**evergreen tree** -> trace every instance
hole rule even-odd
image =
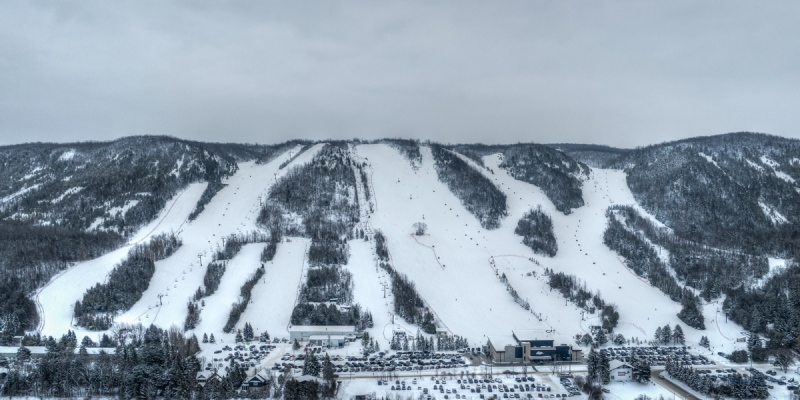
[[[654,341],[659,344],[661,343],[663,335],[662,329],[661,327],[657,327],[655,331],[654,337]]]
[[[586,346],[590,346],[594,347],[593,344],[594,343],[592,337],[587,333],[583,335],[581,339],[581,345]]]
[[[707,348],[710,348],[710,344],[709,340],[706,336],[702,336],[699,343],[699,346]]]
[[[606,352],[602,350],[599,354],[597,372],[598,377],[602,385],[606,385],[610,383],[610,361]]]
[[[323,392],[324,397],[329,398],[333,398],[336,392],[336,382],[334,372],[334,368],[332,363],[328,354],[326,352],[325,358],[323,363],[322,376],[325,383],[324,387]]]
[[[292,349],[295,351],[299,350],[302,347],[296,338],[292,346]]]
[[[672,339],[672,331],[668,323],[662,329],[662,335],[660,341],[663,344],[669,344]]]
[[[680,325],[676,324],[672,334],[672,339],[673,343],[682,345],[685,344],[685,336],[683,331]]]
[[[634,350],[631,350],[631,356],[630,356],[632,371],[632,379],[637,382],[641,383],[645,383],[649,381],[651,377],[651,368],[649,363],[647,360],[637,357]]]
[[[249,323],[245,323],[243,335],[245,341],[248,342],[252,341],[254,337],[254,332],[252,327]]]
[[[613,341],[615,345],[619,345],[621,346],[626,344],[626,340],[622,334],[616,334]]]
[[[302,375],[319,376],[321,370],[321,366],[319,360],[313,352],[307,352],[304,362]]]
[[[208,343],[208,337],[207,333],[204,333],[203,336],[202,343]]]
[[[235,337],[235,342],[239,343],[242,342],[243,342],[243,336],[241,330],[238,330]]]
[[[599,374],[599,359],[598,355],[592,347],[587,358],[587,379],[591,382],[595,382],[598,378]]]
[[[209,341],[211,343],[215,343],[215,338],[213,332],[210,336]]]
[[[28,348],[24,346],[20,346],[17,351],[16,357],[17,357],[18,362],[24,363],[25,362],[29,361],[31,358],[31,352]]]
[[[269,342],[270,340],[270,336],[267,331],[265,331],[261,333],[259,339],[260,342]]]
[[[370,336],[368,332],[364,332],[362,338],[362,347],[366,349],[368,347],[370,340]]]
[[[602,346],[608,343],[608,338],[604,331],[604,329],[600,328],[602,329],[599,329],[597,334],[595,338],[595,342],[598,346]]]

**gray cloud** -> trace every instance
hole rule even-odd
[[[692,136],[747,130],[800,138],[800,67],[800,3],[789,1],[763,2],[730,1],[722,2],[406,2],[115,2],[34,2],[0,1],[0,142],[103,140],[138,134],[162,134],[207,141],[276,142],[294,138],[370,138],[396,136],[451,142],[507,143],[520,141],[600,143],[628,147]]]

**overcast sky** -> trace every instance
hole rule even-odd
[[[686,137],[741,131],[755,131],[800,138],[800,1],[489,1],[477,2],[191,1],[4,1],[0,2],[0,144],[41,141],[107,140],[130,135],[169,135],[196,140],[270,143],[293,139],[405,137],[448,142],[575,142],[630,147]]]

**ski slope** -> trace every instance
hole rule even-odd
[[[256,337],[266,330],[271,337],[284,338],[289,338],[288,330],[291,314],[294,308],[307,259],[306,254],[310,240],[295,237],[286,239],[278,245],[276,254],[273,260],[265,263],[265,274],[252,290],[252,301],[240,318],[237,327],[242,328],[245,322],[249,322],[253,327]],[[215,306],[214,312],[227,313]],[[221,326],[214,330],[211,326],[209,331],[220,332]]]
[[[717,303],[708,304],[703,308],[707,330],[701,331],[688,327],[675,316],[681,309],[680,304],[671,300],[659,290],[627,268],[620,257],[604,245],[603,239],[606,223],[605,211],[610,205],[621,204],[634,206],[637,211],[651,220],[656,219],[638,206],[626,183],[624,171],[593,169],[590,177],[583,185],[584,206],[575,210],[568,216],[557,211],[552,203],[534,186],[515,179],[499,166],[501,159],[499,154],[483,158],[487,167],[495,170],[494,181],[508,196],[509,216],[500,230],[506,229],[513,234],[514,225],[528,209],[539,204],[552,217],[559,248],[557,255],[552,259],[538,256],[534,257],[542,266],[577,276],[585,281],[591,292],[599,291],[603,299],[618,306],[620,314],[619,326],[614,331],[625,336],[649,340],[653,338],[656,329],[668,323],[673,326],[680,323],[686,335],[687,343],[697,343],[703,335],[708,336],[712,344],[727,351],[732,351],[735,345],[734,339],[740,336],[741,327],[731,322],[717,326]],[[582,328],[599,324],[599,318],[589,318],[582,322]],[[519,291],[534,291],[537,287],[534,283],[515,288]]]
[[[377,266],[377,259],[375,254],[374,241],[352,240],[349,244],[351,254],[346,268],[353,274],[354,286],[354,303],[359,303],[364,311],[371,311],[373,318],[373,328],[367,329],[371,337],[378,341],[382,349],[388,349],[392,338],[395,331],[401,331],[413,336],[417,334],[417,326],[406,323],[402,318],[394,316],[394,301],[391,289],[390,277],[385,271]]]
[[[237,255],[225,263],[226,270],[215,293],[203,299],[205,305],[200,311],[200,321],[194,331],[200,338],[206,332],[215,334],[219,338],[228,318],[231,305],[240,300],[240,289],[248,279],[261,266],[260,256],[265,244],[260,242],[243,246]]]
[[[551,321],[542,320],[516,304],[499,280],[490,264],[490,257],[496,254],[528,254],[517,238],[505,240],[494,231],[486,231],[451,192],[438,180],[430,151],[426,146],[421,149],[423,158],[421,167],[416,171],[398,152],[386,145],[361,145],[356,149],[365,159],[378,161],[371,164],[374,195],[379,206],[372,216],[372,225],[386,236],[392,262],[397,271],[408,275],[414,282],[420,294],[441,320],[442,326],[454,334],[467,337],[473,346],[485,344],[486,336],[510,335],[512,329],[527,329],[541,332],[541,338],[551,338],[559,342],[565,342],[575,329],[579,329],[580,314],[572,310],[559,310],[558,317]],[[429,229],[425,236],[418,237],[412,236],[414,222],[426,222]]]
[[[190,185],[167,203],[164,209],[155,220],[134,234],[128,244],[95,259],[76,264],[63,272],[53,277],[34,297],[39,308],[40,322],[38,329],[43,335],[51,335],[57,337],[72,329],[78,333],[94,336],[94,332],[86,331],[72,326],[72,313],[75,302],[81,299],[85,291],[99,283],[104,282],[108,274],[114,266],[126,257],[130,248],[154,235],[179,230],[195,206],[206,187],[208,183],[199,183]]]
[[[731,351],[741,328],[732,323],[717,323],[717,303],[704,306],[707,330],[699,331],[680,323],[676,315],[681,306],[626,268],[621,259],[601,242],[606,224],[605,210],[612,204],[636,204],[622,171],[594,169],[584,183],[583,192],[586,205],[567,215],[561,214],[539,188],[513,178],[499,167],[500,155],[485,156],[484,162],[493,173],[462,157],[486,176],[508,196],[509,215],[496,230],[485,230],[452,193],[438,180],[429,149],[422,147],[423,163],[416,172],[398,152],[386,145],[358,145],[357,150],[365,159],[377,161],[370,164],[375,201],[379,205],[372,217],[372,225],[386,234],[394,268],[411,277],[421,295],[431,306],[445,327],[453,333],[467,336],[472,344],[485,343],[486,337],[510,335],[512,329],[530,329],[542,332],[542,338],[555,338],[556,342],[575,343],[570,337],[588,332],[590,326],[600,324],[598,313],[589,315],[550,290],[543,275],[544,267],[578,276],[592,292],[600,292],[603,299],[619,306],[620,322],[615,332],[649,341],[657,328],[666,324],[683,326],[688,343],[697,343],[702,335],[707,335],[717,351]],[[513,232],[523,214],[538,205],[552,218],[559,247],[558,254],[552,258],[535,255]],[[531,311],[526,311],[514,302],[497,276],[506,273],[512,287],[531,304]],[[429,228],[427,234],[420,237],[412,236],[414,222],[426,222]]]
[[[43,334],[60,335],[72,328],[79,336],[86,334],[95,336],[102,333],[85,331],[72,325],[72,305],[81,298],[86,289],[103,280],[112,267],[125,257],[130,245],[145,241],[155,233],[174,231],[182,238],[183,245],[167,259],[156,262],[156,270],[149,286],[140,299],[133,307],[117,317],[115,322],[153,324],[167,328],[173,325],[182,326],[187,313],[187,302],[201,284],[213,251],[222,245],[222,239],[232,234],[256,231],[256,219],[270,187],[276,180],[287,173],[291,167],[309,162],[325,144],[317,144],[296,158],[286,168],[278,169],[279,165],[299,150],[299,145],[268,163],[261,165],[250,162],[240,163],[240,168],[234,175],[223,181],[227,186],[218,192],[195,221],[187,222],[188,215],[194,208],[206,184],[191,185],[168,204],[157,220],[133,235],[129,245],[96,259],[77,264],[54,278],[38,294],[41,303],[40,314],[45,322],[41,330]],[[229,308],[225,307],[224,311],[226,315]]]
[[[279,178],[288,172],[289,168],[279,169],[279,165],[290,157],[289,151],[266,164],[258,165],[252,162],[241,163],[239,171],[224,182],[227,186],[218,192],[196,219],[182,229],[179,233],[184,242],[183,246],[170,257],[156,263],[156,271],[148,288],[140,300],[128,311],[116,319],[120,322],[155,324],[168,327],[174,324],[181,326],[187,314],[187,301],[201,285],[206,268],[213,252],[222,246],[222,239],[232,234],[243,234],[257,230],[256,222],[262,203],[266,198],[270,186]],[[317,145],[294,160],[289,167],[310,161],[322,145]],[[298,146],[291,151],[299,151]],[[231,304],[237,299],[230,299]]]

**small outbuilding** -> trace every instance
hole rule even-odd
[[[616,360],[610,360],[609,365],[610,377],[611,381],[628,381],[632,380],[632,367],[628,364],[622,361],[614,359]]]

